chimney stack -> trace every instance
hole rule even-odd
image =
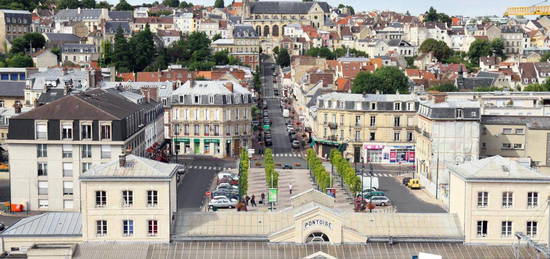
[[[433,94],[434,102],[435,103],[442,103],[446,101],[447,95],[446,93],[436,93],[438,94]]]
[[[124,153],[122,154],[120,154],[119,157],[119,166],[121,167],[125,167],[126,165],[126,154]]]
[[[232,93],[233,93],[233,83],[231,82],[227,82],[223,85]]]
[[[81,9],[79,6],[77,9],[78,14],[81,14]]]
[[[18,100],[14,105],[15,112],[16,114],[20,114],[22,110],[22,105]]]

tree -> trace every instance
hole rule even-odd
[[[282,67],[288,67],[290,64],[290,56],[287,49],[286,48],[282,48],[279,50],[279,54],[277,56],[277,61],[276,59],[277,64],[281,66]]]
[[[272,50],[275,55],[278,55],[279,53],[279,46],[277,46],[272,49],[274,50]]]
[[[80,7],[80,3],[79,0],[58,0],[57,3],[57,9],[74,9]]]
[[[550,52],[546,52],[548,53],[543,54],[540,59],[540,62],[548,62],[550,59]]]
[[[222,50],[224,51],[219,51],[215,52],[212,56],[213,61],[217,64],[215,65],[225,65],[229,63],[228,51],[226,50]]]
[[[224,8],[224,0],[215,0],[214,7],[217,8]]]
[[[457,92],[459,89],[452,84],[450,83],[444,83],[446,84],[442,84],[431,87],[427,90],[433,91],[444,92]]]
[[[450,57],[451,56],[453,51],[450,49],[444,41],[434,40],[436,39],[429,38],[424,41],[421,45],[419,49],[420,52],[425,53],[429,53],[431,52],[436,59],[440,62]]]
[[[504,47],[504,42],[501,38],[497,38],[492,41],[491,40],[491,44],[492,54],[502,58],[506,58],[506,54],[504,53],[505,45]]]
[[[479,58],[481,57],[490,56],[492,53],[492,47],[489,41],[481,39],[476,39],[470,46],[468,53],[468,56],[470,60],[470,62],[476,65],[479,65]]]
[[[102,8],[109,9],[111,8],[111,5],[106,1],[102,1],[98,3],[96,7],[98,8]]]
[[[89,8],[91,9],[96,8],[97,5],[95,0],[81,0],[80,7],[85,8]]]
[[[212,38],[212,42],[213,42],[217,40],[222,38],[221,34],[219,33],[215,34]]]
[[[116,68],[120,72],[128,72],[132,71],[131,67],[132,59],[132,52],[128,43],[126,39],[123,34],[123,31],[121,27],[119,27],[115,35],[114,40],[113,52],[112,59],[112,63]]]
[[[545,83],[543,84],[530,84],[523,88],[523,91],[526,92],[543,92],[550,91],[550,87],[549,83]]]
[[[9,67],[33,67],[34,65],[31,57],[22,53],[17,53],[6,59],[6,65]]]
[[[166,6],[172,7],[175,8],[179,7],[180,3],[180,1],[178,0],[163,0],[162,4]]]
[[[430,7],[430,8],[425,14],[424,21],[429,22],[440,22],[450,24],[451,20],[451,19],[447,14],[443,13],[438,13],[437,10],[432,7]]]
[[[180,8],[188,8],[193,7],[193,5],[190,1],[189,3],[185,1],[181,1],[179,7]]]
[[[149,24],[147,24],[144,30],[139,32],[131,38],[129,44],[134,53],[133,54],[133,71],[142,71],[154,60],[155,56],[155,47],[152,33],[150,30]]]
[[[132,5],[131,5],[125,0],[120,0],[118,4],[115,7],[116,10],[119,11],[132,11],[134,9]]]
[[[401,93],[407,93],[409,84],[407,76],[400,70],[396,67],[387,66],[378,69],[373,73],[364,72],[359,72],[353,82],[352,89],[352,93],[376,93],[377,90],[384,94],[394,94],[398,91]]]
[[[27,51],[32,47],[34,49],[39,49],[44,47],[46,41],[43,35],[39,33],[34,32],[32,33],[27,33],[22,36],[17,38],[13,40],[12,44],[12,48],[10,49],[10,53],[14,54],[17,53],[23,53]]]

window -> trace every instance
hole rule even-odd
[[[107,200],[106,199],[106,191],[97,191],[95,192],[96,198],[96,207],[105,207],[106,205]]]
[[[413,140],[413,132],[407,132],[407,140],[408,142],[412,142]]]
[[[220,133],[220,129],[219,125],[214,125],[214,136],[219,136]]]
[[[82,162],[82,173],[84,173],[88,171],[91,167],[92,164],[88,162],[84,162],[83,164]]]
[[[463,118],[463,109],[456,109],[456,118]]]
[[[502,195],[502,207],[504,208],[508,208],[512,207],[513,201],[513,193],[511,192],[503,192]]]
[[[518,128],[519,129],[515,129],[515,134],[521,134],[519,135],[524,134],[524,129]]]
[[[123,191],[122,192],[123,203],[122,206],[125,207],[129,207],[133,205],[133,191],[129,190],[125,190]]]
[[[96,234],[99,236],[103,236],[107,235],[107,221],[105,220],[97,220],[96,223]]]
[[[414,102],[408,102],[407,105],[407,110],[409,111],[413,111],[415,108]]]
[[[360,126],[361,124],[361,116],[356,116],[355,119],[355,124],[356,126]]]
[[[100,133],[101,140],[107,140],[111,139],[111,125],[101,125],[101,135]]]
[[[376,103],[372,102],[374,103],[370,103],[372,104],[370,106],[371,110],[376,110]]]
[[[38,194],[41,195],[47,195],[48,193],[48,181],[38,181]]]
[[[82,124],[81,127],[81,139],[92,139],[92,125],[90,124]]]
[[[36,125],[36,138],[39,139],[43,139],[43,140],[47,139],[47,124],[45,123],[40,123]]]
[[[194,96],[193,100],[193,104],[198,104],[199,102],[199,96]]]
[[[537,221],[527,221],[526,230],[526,235],[533,237],[537,235]]]
[[[509,143],[502,143],[502,148],[500,149],[511,149],[511,144]]]
[[[487,232],[488,222],[486,221],[477,221],[477,236],[479,237],[483,237],[487,236]]]
[[[359,131],[355,131],[355,141],[360,141],[361,139],[361,132]]]
[[[205,136],[209,136],[210,130],[210,126],[208,125],[204,125],[204,134]]]
[[[68,123],[64,123],[62,126],[62,139],[71,139],[73,138],[72,131],[72,124]]]
[[[340,115],[340,125],[343,125],[344,123],[344,115]]]
[[[487,207],[488,203],[488,192],[478,192],[477,206],[480,207]]]
[[[394,117],[394,127],[400,127],[400,117]]]
[[[63,177],[72,177],[73,175],[73,163],[71,162],[66,162],[64,163],[63,164]]]
[[[148,220],[148,235],[151,236],[156,236],[158,233],[158,221],[156,220]]]
[[[72,181],[64,181],[63,184],[63,194],[66,195],[73,195],[73,186],[74,186]]]
[[[62,147],[62,157],[65,158],[72,158],[72,145],[68,144],[63,144]]]
[[[209,104],[214,104],[214,96],[209,96]]]
[[[394,141],[400,141],[400,133],[398,132],[394,132]]]
[[[72,200],[64,200],[63,203],[64,209],[73,209],[74,207],[74,201]]]
[[[151,190],[147,191],[147,205],[150,207],[154,207],[158,205],[158,191],[154,190]]]
[[[371,116],[370,119],[370,125],[371,127],[376,125],[376,116]]]
[[[504,128],[503,130],[503,134],[512,134],[512,129],[510,128]]]
[[[369,141],[370,139],[370,141],[374,141],[375,139],[375,132],[371,132],[370,135]]]
[[[184,135],[189,135],[189,126],[190,125],[186,124],[184,126]]]
[[[528,198],[527,203],[528,207],[537,207],[538,205],[538,192],[528,192]]]
[[[401,110],[401,103],[394,103],[394,110],[398,111]]]
[[[47,164],[48,163],[38,163],[37,168],[37,175],[40,176],[46,176],[48,175]]]
[[[82,150],[82,158],[91,158],[92,156],[92,146],[90,145],[83,145],[81,146]]]
[[[101,157],[102,159],[107,158],[111,158],[111,146],[109,145],[101,145]]]
[[[324,115],[324,124],[328,123],[328,115],[326,112]]]
[[[123,235],[125,236],[129,236],[133,235],[134,231],[134,224],[133,220],[123,220]]]
[[[508,237],[512,235],[512,222],[510,221],[502,221],[501,224],[501,235],[504,237]]]
[[[47,199],[39,199],[38,202],[39,208],[44,209],[48,208],[49,202]]]
[[[200,125],[196,124],[194,126],[194,132],[195,136],[199,136],[200,134]]]
[[[514,149],[523,149],[523,144],[514,144],[513,148],[514,146]]]
[[[477,112],[473,111],[471,113],[471,117],[475,117],[473,118],[477,117]]]
[[[37,157],[47,157],[47,144],[37,144]]]

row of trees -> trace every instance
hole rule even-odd
[[[325,58],[331,60],[337,59],[344,56],[349,53],[351,56],[360,57],[368,57],[368,54],[366,52],[362,51],[352,48],[338,48],[333,51],[327,47],[321,47],[319,48],[312,48],[308,49],[305,53],[306,56],[318,57]]]
[[[266,148],[264,152],[264,163],[265,173],[266,183],[269,188],[278,188],[278,184],[279,174],[276,170],[275,172],[275,166],[273,158],[272,149],[268,148]]]
[[[249,162],[248,152],[244,149],[242,150],[241,150],[239,166],[239,191],[240,197],[245,197],[247,193],[248,187],[248,178],[249,166],[250,160]]]
[[[388,66],[377,69],[374,73],[364,72],[359,72],[356,77],[353,81],[352,88],[352,93],[359,93],[363,94],[380,92],[384,94],[395,94],[398,90],[400,94],[401,93],[407,93],[409,88],[409,81],[407,77],[399,68],[391,66]]]
[[[356,193],[362,190],[362,185],[360,177],[356,175],[356,172],[350,164],[342,155],[337,149],[332,149],[330,153],[330,160],[332,164],[336,169],[338,174],[340,175],[344,182],[349,188],[352,192]]]
[[[326,193],[326,189],[332,186],[331,182],[331,178],[329,174],[326,170],[321,161],[316,155],[314,149],[308,149],[306,157],[309,169],[314,178],[317,185],[319,189],[324,193]]]

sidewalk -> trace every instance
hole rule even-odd
[[[337,176],[336,169],[334,169],[334,175],[331,176],[333,180],[333,187],[336,188],[336,202],[335,206],[336,208],[347,209],[353,209],[353,198],[349,196],[345,189],[342,186],[342,184],[339,176]],[[329,174],[331,174],[331,166],[330,162],[322,162],[323,165]]]

